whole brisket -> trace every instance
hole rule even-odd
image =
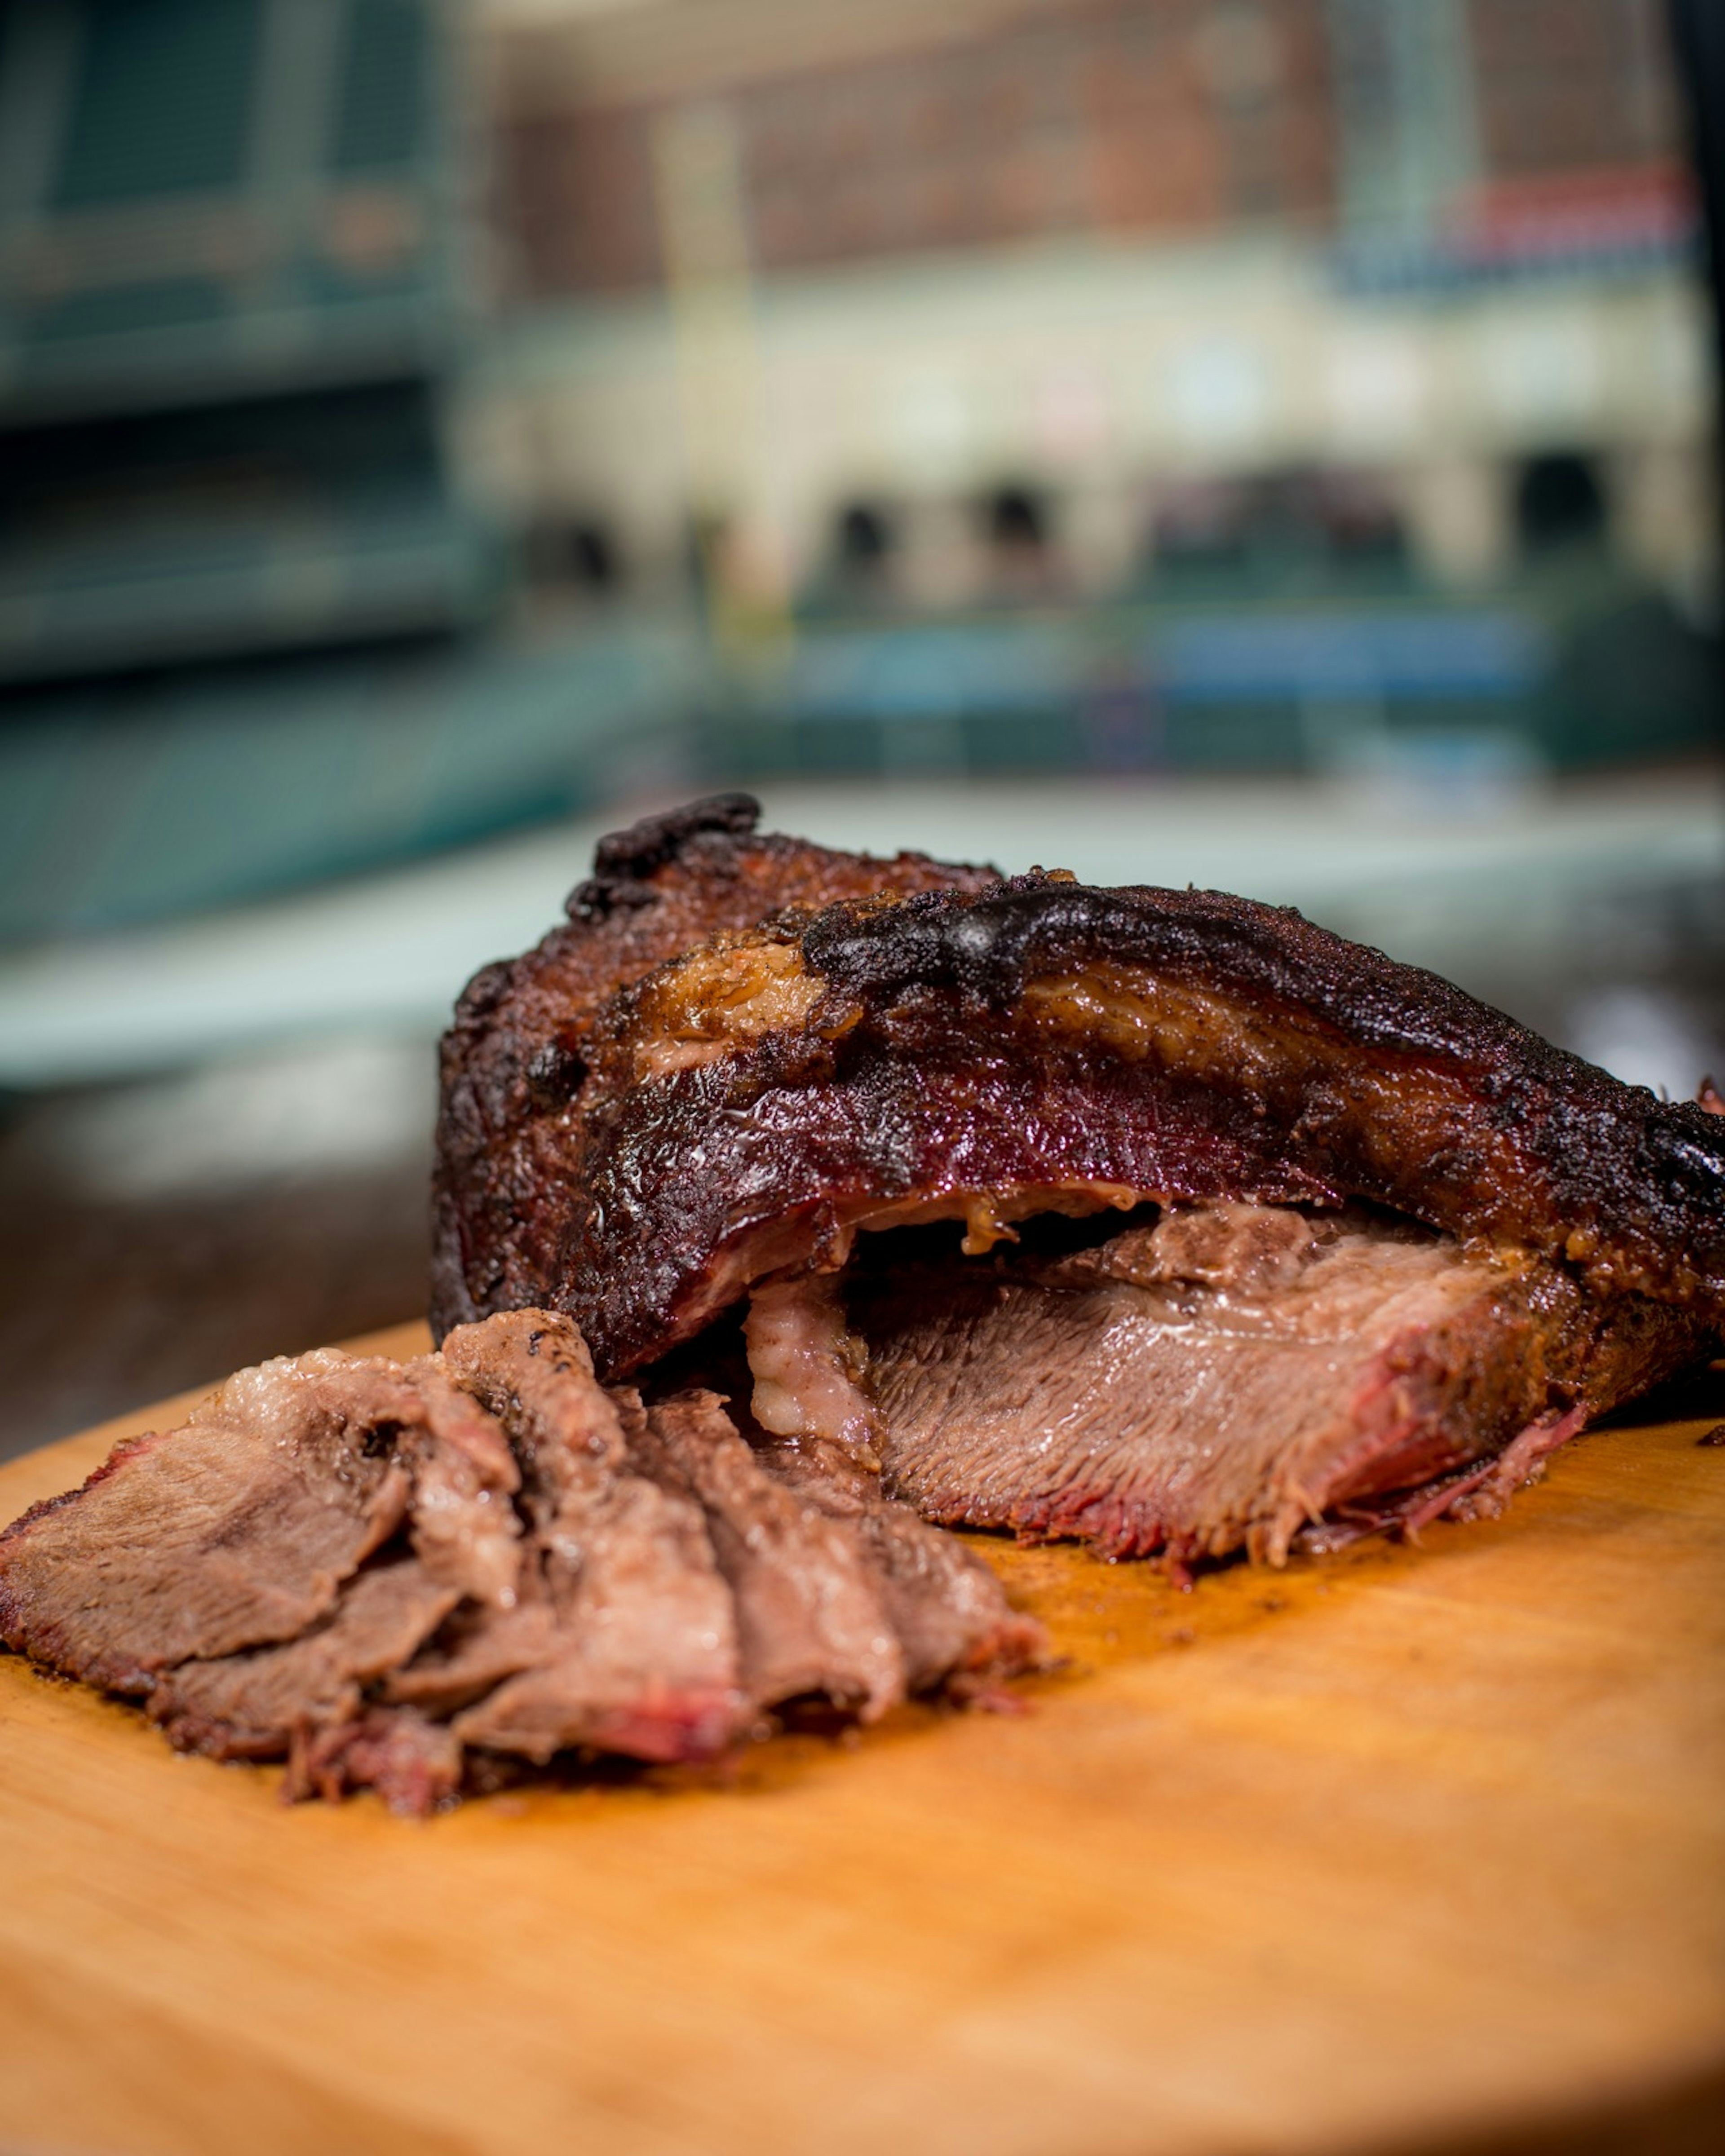
[[[1549,1445],[1706,1349],[1725,1319],[1725,1124],[1701,1105],[1669,1105],[1563,1053],[1449,985],[1272,907],[1199,891],[1095,890],[1042,871],[1010,880],[905,856],[890,865],[753,834],[752,803],[728,796],[607,841],[564,926],[529,955],[480,977],[444,1045],[434,1322],[526,1300],[573,1315],[608,1380],[650,1370],[742,1298],[759,1428],[863,1474],[876,1464],[933,1519],[1088,1536],[1108,1550],[1284,1555],[1294,1540],[1489,1503]],[[1153,1208],[1160,1221],[1136,1247],[1156,1278],[1096,1274],[1086,1283],[983,1257],[1030,1217]],[[872,1286],[858,1232],[959,1220],[963,1247],[906,1281]],[[1286,1276],[1271,1293],[1167,1270],[1230,1220],[1240,1245],[1277,1244]],[[846,1293],[870,1352],[847,1332]]]

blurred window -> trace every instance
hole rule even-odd
[[[1522,465],[1515,485],[1515,519],[1517,535],[1524,554],[1538,555],[1582,546],[1599,546],[1606,538],[1607,506],[1595,458],[1583,450],[1567,450],[1533,455]]]
[[[1047,503],[1039,491],[1019,484],[1001,487],[988,496],[984,506],[984,525],[992,544],[1004,552],[1040,552],[1048,543],[1049,520]]]
[[[427,99],[429,49],[423,0],[350,0],[340,102],[331,149],[331,162],[336,172],[349,172],[398,169],[412,162],[420,151]]]
[[[234,187],[240,179],[251,121],[260,9],[254,0],[90,0],[84,12],[81,62],[54,193],[55,206],[69,209]]]
[[[855,501],[844,506],[837,517],[836,552],[841,569],[852,573],[867,574],[881,569],[896,547],[896,536],[890,515],[876,504]]]

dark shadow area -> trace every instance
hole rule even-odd
[[[1725,2072],[1715,2071],[1701,2075],[1674,2088],[1629,2096],[1476,2137],[1460,2136],[1394,2144],[1384,2149],[1381,2156],[1714,2156],[1725,2141]]]

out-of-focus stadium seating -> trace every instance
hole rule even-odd
[[[8,0],[0,12],[0,457],[8,477],[0,514],[0,680],[80,674],[462,622],[484,603],[489,555],[485,530],[450,487],[440,436],[439,402],[460,329],[460,288],[449,183],[452,126],[444,10],[411,0]]]

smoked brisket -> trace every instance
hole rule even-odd
[[[835,1501],[824,1473],[805,1491],[790,1452],[747,1444],[711,1393],[643,1405],[638,1394],[601,1388],[578,1331],[562,1315],[525,1310],[450,1333],[442,1353],[403,1364],[326,1352],[239,1373],[177,1430],[126,1443],[80,1489],[34,1507],[0,1537],[0,1640],[86,1681],[139,1695],[176,1746],[223,1758],[287,1760],[286,1794],[331,1796],[370,1786],[399,1810],[423,1811],[456,1793],[475,1758],[544,1763],[566,1751],[665,1763],[713,1758],[759,1729],[770,1710],[811,1695],[869,1720],[916,1691],[968,1691],[1044,1657],[1040,1629],[1012,1612],[993,1574],[968,1553],[912,1582],[886,1549],[885,1518],[913,1543],[947,1540],[874,1489],[864,1510]]]
[[[743,1301],[757,1431],[886,1482],[938,1521],[1085,1536],[1107,1551],[1284,1557],[1294,1543],[1484,1505],[1563,1436],[1708,1348],[1725,1318],[1725,1123],[1706,1106],[1663,1102],[1559,1050],[1447,983],[1274,908],[1208,891],[1087,888],[1056,872],[1012,878],[906,857],[886,864],[754,834],[752,804],[732,795],[607,840],[563,927],[535,952],[480,977],[445,1043],[434,1323],[524,1300],[572,1314],[608,1382],[651,1373]],[[1060,1279],[1010,1254],[1019,1225],[1040,1215],[1106,1216],[1111,1209],[1147,1224],[1113,1241]],[[899,1280],[868,1255],[881,1230],[957,1221],[963,1243]],[[1258,1279],[1186,1276],[1207,1245]]]
[[[567,921],[526,955],[486,968],[467,985],[442,1047],[431,1301],[434,1331],[545,1300],[536,1288],[558,1271],[567,1226],[561,1192],[570,1171],[570,1109],[582,1091],[593,1026],[614,994],[663,963],[723,934],[747,929],[787,905],[819,906],[886,891],[906,895],[951,888],[980,891],[997,880],[994,872],[902,853],[887,860],[827,850],[790,837],[757,834],[757,804],[741,793],[723,795],[639,824],[600,842],[592,875],[570,895]]]
[[[479,978],[445,1043],[434,1324],[523,1301],[570,1312],[608,1381],[648,1367],[771,1274],[843,1264],[856,1229],[947,1216],[966,1220],[973,1251],[1029,1214],[1222,1201],[1331,1208],[1363,1199],[1456,1237],[1557,1265],[1592,1296],[1666,1302],[1716,1327],[1725,1314],[1725,1142],[1720,1118],[1620,1083],[1440,980],[1271,907],[1204,891],[1089,889],[1054,875],[999,880],[911,858],[888,865],[749,835],[744,808],[734,798],[614,844],[639,870],[603,873],[572,901],[572,920],[533,953]]]
[[[1163,1553],[1176,1568],[1241,1552],[1274,1562],[1369,1532],[1491,1511],[1584,1424],[1708,1350],[1725,1319],[1725,1116],[1620,1084],[1445,983],[1272,908],[1204,891],[1088,889],[1055,872],[1010,879],[909,854],[883,861],[754,834],[754,803],[731,794],[606,839],[564,927],[470,984],[444,1045],[432,1313],[441,1352],[403,1365],[324,1353],[239,1373],[175,1431],[126,1443],[80,1491],[37,1507],[0,1537],[0,1640],[60,1670],[138,1697],[182,1749],[285,1762],[289,1795],[372,1788],[400,1809],[424,1811],[485,1773],[601,1752],[657,1763],[715,1758],[803,1699],[867,1721],[916,1691],[974,1697],[1046,1659],[1046,1641],[948,1524],[1086,1538],[1109,1557]]]

